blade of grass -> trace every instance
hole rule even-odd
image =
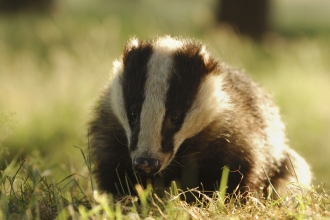
[[[20,165],[13,177],[11,178],[10,185],[11,185],[10,196],[13,194],[11,193],[13,193],[15,197],[16,197],[14,189],[14,182],[18,173],[21,169],[22,168],[24,163],[25,163],[25,160],[23,160]]]
[[[282,199],[280,195],[279,195],[275,188],[272,184],[268,175],[265,170],[263,166],[262,167],[262,168],[270,185],[272,189],[278,197],[281,201]],[[271,195],[267,195],[268,197]]]
[[[93,192],[95,190],[93,178],[92,164],[91,163],[90,157],[86,158],[84,151],[79,147],[77,146],[72,146],[80,150],[81,153],[83,157],[85,163],[88,169],[89,173],[90,180],[92,189]]]
[[[226,166],[224,167],[223,168],[222,175],[221,177],[219,191],[219,198],[222,203],[225,199],[227,188],[228,179],[229,175],[229,168],[230,167]]]

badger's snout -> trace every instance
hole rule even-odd
[[[136,170],[141,173],[150,175],[154,174],[158,172],[160,168],[160,161],[156,159],[152,158],[145,158],[141,157],[133,160],[133,165]]]

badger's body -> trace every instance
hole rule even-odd
[[[89,128],[91,153],[95,164],[95,175],[100,189],[115,194],[129,193],[128,187],[133,186],[140,181],[144,184],[149,179],[161,185],[168,186],[172,180],[178,180],[183,188],[200,186],[200,190],[211,191],[217,190],[223,167],[228,166],[230,170],[228,185],[228,192],[233,192],[236,188],[249,191],[257,191],[269,185],[266,174],[277,189],[284,188],[286,183],[299,182],[308,187],[311,180],[311,174],[308,166],[302,158],[287,146],[283,123],[281,121],[278,110],[267,94],[242,72],[234,69],[215,59],[202,44],[190,40],[173,38],[166,36],[147,41],[140,41],[134,38],[127,43],[122,58],[114,63],[114,72],[99,101]]]

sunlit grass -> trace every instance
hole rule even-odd
[[[143,219],[147,217],[151,219],[217,219],[221,218],[236,219],[264,218],[287,219],[306,219],[310,218],[319,219],[329,216],[330,200],[328,191],[321,185],[317,185],[309,190],[304,189],[294,183],[287,186],[295,190],[295,194],[291,191],[277,200],[258,198],[258,194],[245,194],[243,199],[242,195],[234,195],[222,194],[224,189],[220,188],[218,192],[214,192],[212,196],[204,194],[198,189],[190,189],[183,191],[177,188],[175,183],[168,189],[164,197],[160,198],[149,185],[145,190],[140,185],[136,186],[138,196],[128,195],[119,199],[115,199],[110,195],[91,190],[92,181],[88,176],[88,172],[80,174],[69,174],[68,170],[64,179],[56,180],[50,170],[42,171],[44,164],[37,167],[32,165],[27,161],[13,162],[1,172],[0,185],[0,218],[5,219],[98,219]],[[192,191],[195,195],[195,203],[188,203],[181,199]]]

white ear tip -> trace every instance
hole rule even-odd
[[[127,46],[126,47],[130,49],[130,50],[134,48],[137,48],[139,45],[139,39],[135,37],[132,38],[127,42]]]

